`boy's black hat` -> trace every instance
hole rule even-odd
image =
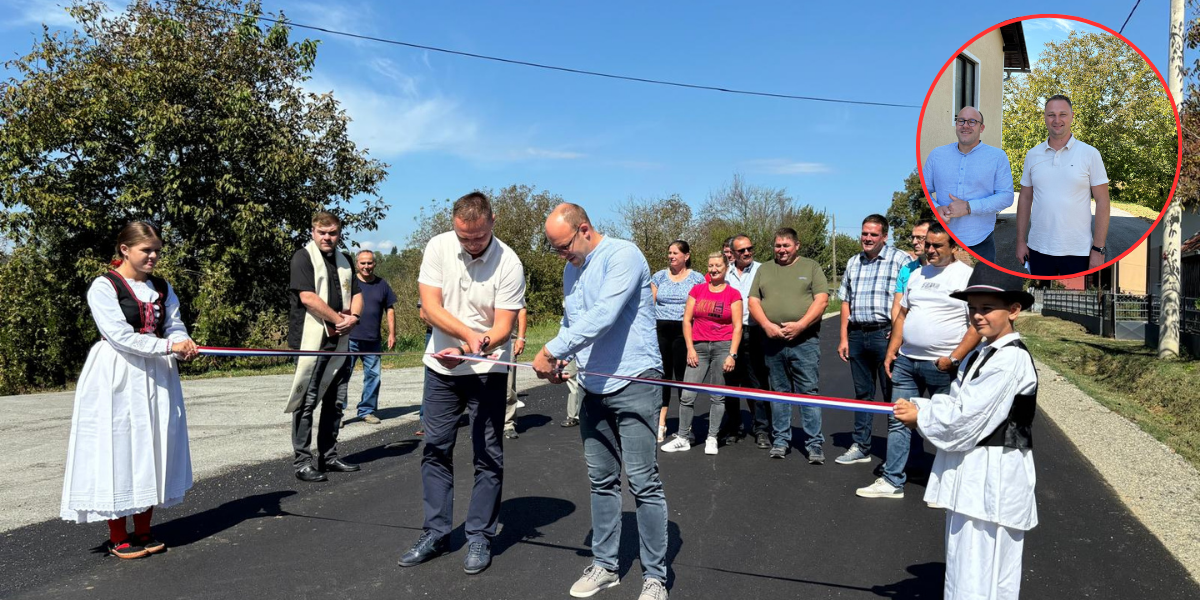
[[[950,294],[953,298],[966,301],[969,294],[991,294],[1001,296],[1005,302],[1019,302],[1024,310],[1028,310],[1034,302],[1034,297],[1023,289],[1024,283],[1023,279],[981,263],[976,263],[966,288]]]

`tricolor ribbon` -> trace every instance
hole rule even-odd
[[[577,374],[616,379],[636,383],[641,383],[730,397],[735,397],[761,401],[780,402],[802,406],[810,406],[889,415],[893,413],[893,404],[822,396],[758,390],[747,388],[712,384],[679,382],[661,379],[588,372],[581,370]],[[400,355],[409,353],[347,352],[308,350],[282,350],[231,348],[199,346],[199,353],[203,355],[233,357],[365,356]],[[455,356],[461,360],[521,368],[532,368],[532,364],[503,361],[491,357],[475,355]]]

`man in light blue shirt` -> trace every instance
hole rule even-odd
[[[656,386],[600,376],[595,373],[660,378],[663,366],[658,348],[649,267],[639,248],[630,242],[605,237],[593,228],[583,208],[566,202],[553,209],[545,225],[546,236],[553,249],[568,262],[564,270],[565,312],[559,334],[539,351],[532,364],[539,377],[562,384],[561,366],[566,358],[575,357],[585,393],[579,421],[590,483],[594,559],[570,590],[573,597],[587,597],[619,583],[618,564],[622,502],[620,478],[623,464],[635,501],[644,581],[640,598],[666,599],[667,506],[656,460],[656,431],[661,398]]]
[[[935,148],[929,155],[923,168],[923,175],[928,193],[934,196],[933,202],[947,227],[963,244],[980,257],[990,262],[995,263],[995,245],[993,237],[997,213],[1013,204],[1013,182],[1010,164],[1003,150],[982,143],[979,138],[985,128],[983,115],[975,107],[963,107],[955,121],[958,142]]]

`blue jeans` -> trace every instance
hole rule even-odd
[[[928,398],[933,394],[948,393],[956,375],[954,371],[944,372],[937,369],[935,360],[915,360],[903,355],[898,355],[892,366],[892,400],[909,399],[915,397]],[[883,478],[894,487],[902,487],[906,482],[905,468],[908,460],[912,441],[911,431],[892,415],[888,415],[888,429],[886,458],[883,467]]]
[[[660,479],[656,457],[656,434],[662,394],[654,385],[632,383],[619,391],[608,394],[585,393],[579,419],[590,484],[594,564],[617,572],[622,515],[621,473],[623,464],[628,479],[630,491],[635,499],[641,562],[644,575],[665,583],[667,578],[666,566],[668,513],[663,485]],[[659,371],[652,369],[639,375],[643,377],[662,377]]]
[[[820,349],[818,335],[812,335],[798,343],[768,338],[765,342],[764,354],[769,373],[771,390],[779,392],[815,395],[818,391]],[[791,438],[792,404],[773,401],[770,405],[774,447],[786,447],[790,445]],[[802,428],[807,437],[805,446],[810,449],[820,449],[824,441],[822,430],[822,415],[820,407],[800,406]]]
[[[454,489],[453,455],[457,439],[459,416],[467,410],[473,453],[474,481],[465,524],[465,531],[468,542],[489,541],[497,534],[502,491],[504,464],[502,431],[505,412],[505,394],[507,373],[495,373],[447,376],[425,368],[423,403],[429,409],[424,417],[425,441],[422,454],[421,468],[425,522],[423,528],[439,538],[449,535],[452,529]]]
[[[977,244],[968,247],[982,258],[990,262],[995,263],[995,252],[994,232],[989,234],[986,238]]]
[[[361,399],[357,407],[357,414],[360,418],[373,413],[377,410],[379,393],[381,368],[379,355],[361,357],[363,363],[364,376],[362,394]],[[349,352],[378,352],[381,348],[381,340],[363,341],[349,339]],[[350,357],[350,369],[353,370],[355,359],[359,357]]]
[[[885,402],[891,402],[891,383],[884,366],[890,330],[890,326],[883,329],[872,331],[849,329],[848,334],[848,353],[856,399],[874,401],[878,401],[875,393],[877,380]],[[852,439],[865,454],[870,452],[872,438],[872,429],[874,414],[866,412],[855,412]]]

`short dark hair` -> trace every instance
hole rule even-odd
[[[882,235],[887,236],[889,227],[887,219],[883,216],[878,214],[871,214],[866,217],[861,224],[873,223],[881,225],[882,229]]]
[[[955,248],[959,247],[957,242],[953,236],[949,235],[948,231],[939,223],[935,223],[930,226],[926,234],[927,241],[929,235],[939,234],[940,235],[946,235],[949,243],[950,247]]]
[[[777,229],[774,233],[774,238],[787,238],[798,244],[798,234],[795,229],[788,227],[784,227]]]
[[[691,264],[690,251],[690,246],[687,241],[680,239],[676,239],[669,244],[668,248],[674,247],[678,247],[680,252],[689,255],[685,262],[686,267],[690,268]]]
[[[469,223],[477,221],[482,218],[490,220],[493,216],[493,211],[489,200],[487,196],[481,192],[477,191],[473,191],[457,199],[453,206],[452,213],[453,218],[459,219],[465,223]]]
[[[723,243],[722,248],[731,248],[734,240],[737,236],[731,236],[725,239]]]
[[[931,226],[937,223],[934,219],[920,219],[913,225],[913,229],[922,226]]]
[[[1065,101],[1073,110],[1073,105],[1069,97],[1065,95],[1061,94],[1056,94],[1051,96],[1046,100],[1045,105],[1047,105],[1052,101],[1058,100]]]

